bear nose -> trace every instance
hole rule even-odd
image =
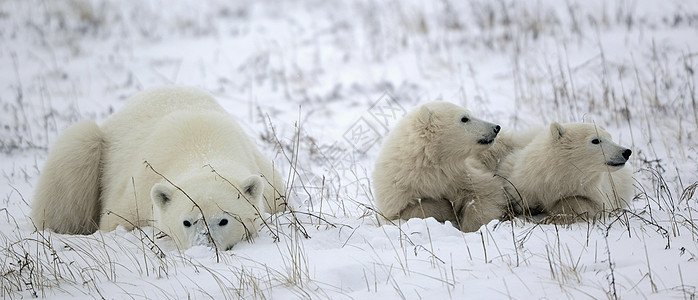
[[[630,149],[627,149],[622,152],[622,156],[627,160],[631,156],[632,152]]]
[[[495,125],[494,130],[495,134],[499,133],[501,129],[500,125]]]

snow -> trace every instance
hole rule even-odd
[[[43,297],[58,298],[411,298],[605,298],[694,299],[698,291],[698,196],[694,195],[698,180],[698,108],[695,98],[698,39],[698,1],[506,1],[373,1],[337,2],[308,0],[239,2],[74,0],[64,1],[11,0],[0,2],[0,197],[0,295],[9,298]],[[80,119],[104,120],[138,90],[169,84],[193,85],[213,93],[287,178],[293,212],[270,217],[257,237],[222,253],[201,245],[182,251],[152,228],[74,236],[35,231],[28,217],[33,190],[49,147],[63,129]],[[626,213],[593,224],[551,225],[523,221],[492,221],[475,233],[464,233],[432,219],[386,222],[374,214],[369,179],[381,140],[405,110],[434,99],[465,105],[482,119],[499,122],[504,128],[521,129],[554,121],[595,122],[607,128],[617,142],[631,148],[637,197]]]

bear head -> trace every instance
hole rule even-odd
[[[194,175],[178,183],[176,187],[166,182],[156,183],[151,190],[151,197],[157,227],[172,238],[180,247],[185,248],[197,245],[213,246],[226,251],[231,248],[238,242],[249,238],[256,233],[260,223],[259,208],[261,203],[264,186],[263,179],[258,175],[252,175],[245,179],[238,181],[216,178],[211,172],[207,174]]]
[[[580,170],[589,171],[616,171],[622,168],[628,160],[632,151],[613,142],[609,133],[602,128],[593,124],[577,123],[563,125],[558,123],[552,123],[550,129],[552,148],[551,150],[555,152],[550,155],[559,155],[567,160],[570,160],[573,165]]]
[[[426,138],[425,153],[437,160],[451,159],[462,160],[473,155],[476,155],[490,147],[494,142],[501,128],[499,125],[487,122],[474,117],[472,113],[466,109],[451,103],[437,101],[424,104],[417,111],[417,131],[421,138]]]

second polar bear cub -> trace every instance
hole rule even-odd
[[[525,146],[512,152],[504,158],[498,168],[497,173],[511,182],[504,185],[508,194],[521,209],[546,212],[555,222],[567,223],[573,221],[579,217],[594,218],[598,213],[624,207],[632,200],[632,176],[630,168],[624,168],[632,151],[613,142],[609,133],[602,128],[591,124],[580,123],[566,124],[552,123],[548,130],[539,131]]]
[[[388,219],[423,217],[433,217],[439,221],[449,221],[460,224],[460,229],[464,231],[475,231],[482,225],[502,215],[505,199],[501,185],[493,178],[493,174],[483,169],[474,168],[475,162],[470,159],[492,146],[501,126],[475,118],[468,110],[447,102],[430,102],[415,108],[399,121],[383,143],[375,164],[375,169],[372,176],[377,208]]]
[[[130,230],[139,226],[154,226],[168,235],[182,248],[198,245],[207,245],[229,250],[237,242],[257,233],[262,211],[273,213],[285,210],[281,192],[284,188],[280,176],[233,118],[207,93],[189,87],[165,87],[142,92],[129,99],[120,110],[98,127],[93,121],[75,124],[57,139],[43,168],[32,205],[32,218],[38,229],[49,228],[61,233],[90,234],[96,230],[113,231],[118,225]]]

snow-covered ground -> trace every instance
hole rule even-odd
[[[0,293],[3,298],[49,297],[54,298],[382,298],[472,298],[612,298],[695,299],[698,292],[698,127],[696,84],[698,65],[698,2],[674,0],[515,1],[511,0],[427,1],[225,1],[9,0],[0,2]],[[288,178],[289,195],[295,212],[271,217],[271,227],[262,229],[255,239],[220,253],[202,246],[179,251],[171,240],[151,228],[133,231],[99,232],[89,236],[72,236],[34,231],[28,216],[34,186],[50,145],[65,127],[83,118],[101,121],[120,107],[125,99],[140,90],[167,84],[194,85],[214,94]],[[381,139],[405,110],[433,99],[462,104],[483,118],[514,130],[556,121],[592,121],[607,128],[616,141],[631,148],[637,198],[626,213],[592,224],[540,225],[522,221],[492,222],[475,233],[462,233],[448,224],[418,219],[391,224],[375,216],[369,178]]]

